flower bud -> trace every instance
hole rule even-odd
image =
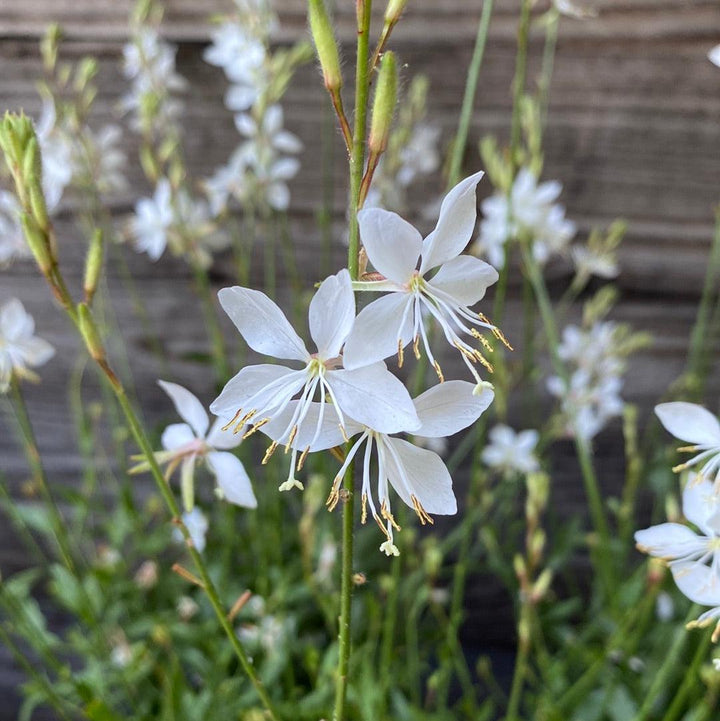
[[[389,0],[388,5],[387,5],[384,18],[387,25],[393,25],[398,22],[399,19],[407,4],[408,0]]]
[[[331,24],[326,11],[323,0],[309,0],[309,19],[311,31],[324,78],[326,88],[330,91],[338,91],[342,86],[342,77],[340,66],[339,55]]]
[[[79,303],[77,307],[78,319],[80,331],[87,348],[92,358],[97,361],[101,361],[105,359],[105,351],[101,340],[100,335],[90,310],[86,303]]]
[[[43,275],[48,275],[52,266],[52,261],[47,241],[47,237],[39,227],[34,219],[28,214],[23,212],[20,216],[21,225],[23,230],[26,241]]]
[[[102,267],[103,257],[103,235],[101,229],[96,229],[90,242],[87,254],[85,268],[83,288],[85,295],[85,302],[90,304],[97,288]]]
[[[374,100],[369,141],[368,145],[371,153],[380,154],[386,149],[397,98],[397,67],[394,53],[389,51],[384,54],[380,65],[378,82]]]
[[[44,233],[48,233],[50,229],[50,223],[44,196],[41,185],[34,179],[29,184],[29,194],[30,206],[35,220]]]

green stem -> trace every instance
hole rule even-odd
[[[667,651],[663,663],[653,678],[652,683],[641,707],[633,721],[647,721],[650,717],[658,698],[669,690],[669,684],[672,674],[677,668],[681,652],[688,638],[688,632],[683,625],[676,630],[671,647]],[[686,623],[696,617],[701,609],[697,604],[693,604],[686,618]]]
[[[453,142],[452,153],[448,175],[448,191],[460,181],[462,160],[466,144],[483,57],[488,34],[493,5],[493,0],[484,0],[482,13],[478,26],[472,58],[467,74],[461,111],[456,135]]]
[[[47,478],[25,402],[17,379],[14,375],[11,379],[11,405],[28,462],[35,482],[43,498],[50,516],[53,536],[57,545],[64,563],[68,570],[77,575],[66,524],[50,491]]]
[[[360,196],[365,160],[365,143],[369,89],[369,41],[372,0],[357,0],[357,41],[354,126],[352,149],[350,160],[350,223],[348,257],[348,268],[352,279],[357,281],[359,273],[359,231],[357,215],[360,208]],[[343,505],[342,558],[339,634],[339,656],[336,682],[333,721],[342,721],[345,713],[351,645],[351,620],[353,580],[352,572],[354,502],[354,464],[350,464],[344,479],[345,496]]]
[[[218,319],[207,272],[204,268],[193,264],[193,270],[198,294],[200,298],[207,327],[208,334],[212,349],[212,357],[218,383],[223,384],[231,377],[230,368],[225,347],[225,343]]]
[[[593,466],[589,444],[586,440],[577,435],[574,440],[594,527],[599,537],[601,546],[599,555],[600,569],[606,592],[613,598],[613,577],[611,560],[608,555],[610,536],[608,523],[604,512],[602,499]],[[560,339],[548,291],[540,269],[533,257],[529,243],[521,243],[525,271],[532,285],[541,315],[554,370],[569,388],[569,374],[559,354]]]
[[[525,677],[527,673],[530,648],[530,641],[529,637],[523,629],[529,629],[530,620],[528,611],[529,609],[527,602],[523,602],[521,609],[519,626],[521,638],[516,656],[513,677],[507,710],[505,717],[505,721],[516,721],[520,707],[523,686]]]
[[[513,111],[511,123],[510,152],[510,160],[514,174],[519,165],[518,152],[522,140],[521,106],[526,84],[528,38],[529,34],[532,0],[521,0],[521,14],[517,36],[517,48],[515,74],[513,81]]]
[[[676,721],[686,709],[685,705],[688,697],[693,688],[697,687],[699,683],[699,671],[700,667],[707,656],[708,649],[711,643],[712,630],[708,629],[698,645],[690,665],[685,671],[683,680],[679,688],[675,694],[669,707],[661,721]]]

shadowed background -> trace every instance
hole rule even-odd
[[[654,346],[632,358],[623,397],[642,406],[644,416],[682,370],[704,276],[720,185],[720,70],[708,61],[705,53],[720,40],[720,10],[715,0],[600,0],[597,19],[561,20],[550,100],[543,179],[560,179],[568,217],[578,223],[580,241],[594,225],[606,226],[618,216],[628,221],[628,233],[619,254],[621,301],[611,317],[655,334]],[[0,0],[0,108],[39,114],[40,100],[34,85],[43,73],[37,44],[50,20],[59,22],[65,32],[60,57],[72,61],[90,53],[99,59],[98,96],[90,123],[97,127],[115,118],[118,99],[128,90],[119,68],[131,3],[124,0]],[[31,263],[25,260],[0,273],[0,302],[18,296],[36,319],[38,333],[57,347],[57,356],[41,370],[42,384],[24,388],[51,483],[73,485],[82,474],[67,403],[67,384],[77,357],[75,337]],[[428,121],[442,127],[445,147],[454,133],[481,5],[467,0],[412,0],[390,43],[402,62],[405,81],[418,72],[430,78]],[[232,8],[230,0],[169,0],[162,33],[179,46],[177,67],[189,83],[182,122],[188,165],[194,178],[210,175],[234,148],[239,138],[222,100],[226,85],[223,72],[201,60],[210,32],[207,16]],[[145,255],[126,254],[137,287],[160,331],[173,377],[205,400],[214,397],[209,368],[188,358],[207,349],[203,315],[191,288],[191,273],[184,263],[167,255],[153,265]],[[299,70],[284,99],[285,123],[305,144],[300,174],[291,182],[290,226],[301,273],[308,286],[317,280],[320,245],[316,219],[322,203],[320,136],[326,99],[319,72],[313,62]],[[496,0],[464,165],[467,174],[481,167],[476,141],[488,132],[507,140],[519,1]],[[143,411],[151,425],[170,415],[169,403],[155,383],[161,371],[112,264],[108,266],[109,283]],[[469,646],[483,642],[512,644],[512,619],[505,595],[482,578],[470,583],[463,637]],[[585,513],[585,497],[569,444],[558,444],[553,470],[553,507],[561,514]],[[623,481],[622,442],[617,421],[596,439],[598,475],[607,494],[617,490]],[[72,221],[73,198],[68,197],[56,222],[61,261],[71,282],[81,281],[84,245]],[[127,130],[129,190],[113,197],[112,211],[120,226],[138,198],[151,192],[136,162],[137,139]],[[340,240],[345,214],[346,165],[341,142],[336,133],[334,172],[335,269],[344,265],[345,249]],[[3,425],[0,438],[3,480],[16,495],[27,475],[26,463],[12,434]],[[281,44],[306,37],[304,1],[277,0],[280,28],[275,40]],[[0,571],[6,576],[25,565],[22,551],[4,519],[0,519]],[[336,14],[348,61],[353,57],[354,1],[338,0]],[[505,330],[510,339],[521,339],[519,273],[513,273]],[[410,200],[412,219],[443,190],[440,176],[434,176]],[[572,275],[571,265],[560,260],[547,269],[551,290],[562,291]],[[21,680],[0,648],[0,699]],[[233,282],[232,266],[226,255],[217,258],[210,274],[216,289]],[[529,82],[533,88],[542,49],[541,32],[531,34]],[[256,253],[252,281],[262,284],[261,254]],[[13,706],[1,705],[0,718],[15,718]],[[486,179],[478,186],[480,199],[492,192]],[[227,336],[235,343],[237,334],[223,316]],[[709,398],[716,398],[718,383],[710,377]],[[287,307],[287,293],[280,293],[280,303]]]

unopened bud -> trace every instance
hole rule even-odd
[[[88,83],[97,73],[97,61],[93,58],[87,57],[82,59],[77,68],[74,79],[74,87],[77,92],[80,93],[84,91]]]
[[[535,604],[544,598],[549,588],[552,578],[552,571],[549,569],[544,569],[533,586],[532,591],[532,600]]]
[[[385,13],[385,23],[388,25],[394,25],[399,19],[407,4],[408,0],[389,0]]]
[[[389,51],[384,54],[380,65],[378,82],[374,100],[370,133],[368,144],[371,153],[378,155],[385,150],[388,140],[397,98],[397,67],[394,53]]]
[[[515,554],[513,561],[513,567],[516,575],[521,582],[526,578],[526,567],[524,559],[519,554]]]
[[[325,85],[329,91],[338,91],[342,86],[342,76],[340,68],[339,54],[332,28],[323,0],[309,0],[309,19],[311,32],[323,74]]]
[[[26,241],[43,275],[47,275],[50,271],[52,266],[52,261],[47,241],[47,237],[39,227],[34,219],[28,214],[24,212],[19,216]]]
[[[87,254],[86,261],[83,287],[85,295],[85,302],[90,304],[97,288],[102,268],[103,256],[103,235],[101,229],[96,229],[90,242]]]
[[[50,229],[50,223],[44,196],[41,185],[33,178],[29,184],[29,194],[30,206],[35,220],[44,233],[48,233]]]
[[[79,303],[77,308],[79,327],[89,353],[94,360],[99,361],[104,360],[105,356],[105,351],[96,325],[89,308],[86,303]]]

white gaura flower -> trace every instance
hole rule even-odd
[[[29,368],[44,365],[54,354],[54,348],[46,341],[34,335],[35,327],[34,320],[18,299],[11,299],[0,307],[0,393],[7,393],[13,376],[19,379],[24,378],[35,381],[39,380],[37,375]]]
[[[655,412],[665,429],[677,438],[692,445],[677,449],[683,452],[698,453],[689,460],[673,468],[676,472],[702,464],[697,475],[704,480],[713,480],[716,489],[720,490],[720,423],[714,415],[700,405],[684,402],[672,402],[656,405]]]
[[[265,61],[266,53],[264,44],[236,22],[225,22],[211,33],[212,44],[206,48],[203,54],[203,59],[208,63],[223,69],[228,79],[232,82],[243,84],[253,84],[256,72],[261,68]]]
[[[189,532],[194,547],[202,554],[206,546],[206,535],[209,528],[209,523],[207,518],[203,512],[196,506],[189,511],[185,511],[182,515],[182,520]],[[184,537],[180,529],[176,528],[173,535],[178,542],[184,542]]]
[[[158,183],[153,197],[140,199],[135,206],[135,214],[130,223],[131,232],[136,242],[136,249],[141,252],[146,252],[153,261],[158,260],[165,250],[168,240],[168,231],[173,221],[172,196],[171,184],[167,178],[161,178]]]
[[[211,429],[207,413],[197,397],[180,385],[160,380],[159,384],[172,400],[177,412],[185,422],[170,425],[163,432],[161,441],[164,450],[156,453],[155,457],[159,464],[167,464],[165,475],[168,480],[179,465],[181,469],[181,488],[184,506],[187,512],[193,511],[194,503],[194,481],[195,467],[203,460],[217,481],[218,495],[234,504],[249,508],[255,508],[257,504],[249,478],[241,461],[229,449],[236,447],[241,441],[241,437],[222,429],[223,422],[217,419]],[[135,473],[146,471],[150,468],[148,462],[142,460],[143,456],[134,456],[135,460],[141,460],[131,471]]]
[[[489,367],[489,363],[479,351],[460,337],[463,333],[488,344],[475,326],[489,329],[501,340],[503,335],[484,316],[468,309],[483,297],[487,288],[498,279],[497,271],[485,262],[471,256],[461,254],[470,239],[476,219],[475,187],[484,173],[479,172],[462,181],[451,190],[443,201],[436,227],[424,240],[417,230],[395,213],[377,208],[363,209],[358,216],[361,238],[369,259],[384,280],[353,284],[358,290],[389,291],[386,295],[372,302],[359,313],[345,348],[345,366],[350,368],[398,354],[399,366],[403,361],[403,348],[412,341],[415,355],[419,358],[421,338],[426,352],[442,382],[442,372],[431,350],[423,318],[423,310],[427,310],[440,325],[447,341],[461,352],[464,361],[478,382],[480,378],[472,364],[479,362]],[[433,269],[439,269],[431,278],[424,277]]]
[[[677,586],[683,594],[695,603],[716,607],[701,615],[693,625],[704,625],[720,617],[720,495],[714,484],[698,475],[690,474],[683,493],[683,513],[686,519],[695,525],[701,532],[697,533],[686,526],[678,523],[663,523],[635,533],[635,539],[639,550],[667,561]]]
[[[42,167],[42,186],[48,212],[52,213],[58,206],[65,189],[71,181],[73,172],[72,147],[66,136],[58,125],[54,102],[49,99],[44,99],[41,116],[36,125],[37,138],[41,153]]]
[[[440,156],[437,147],[441,132],[439,127],[421,123],[414,127],[407,143],[400,152],[401,165],[397,173],[397,182],[404,186],[408,186],[420,175],[427,175],[436,171],[440,164]]]
[[[585,245],[573,245],[570,250],[571,257],[577,273],[586,277],[593,276],[609,279],[617,277],[620,271],[614,253],[598,249],[594,249]]]
[[[500,424],[493,427],[488,434],[490,442],[483,450],[481,456],[484,463],[491,467],[500,469],[506,472],[514,472],[526,474],[539,470],[539,463],[534,453],[539,437],[537,430],[531,429],[516,433],[511,427]]]
[[[253,423],[248,435],[268,423],[286,409],[296,395],[300,394],[299,401],[265,455],[265,463],[280,442],[293,449],[288,480],[280,486],[280,491],[303,485],[294,479],[295,468],[300,467],[322,429],[323,414],[313,423],[307,417],[312,401],[319,394],[323,412],[327,408],[336,426],[345,430],[348,417],[387,433],[416,430],[419,423],[412,401],[403,384],[374,358],[349,370],[343,368],[342,347],[352,327],[355,315],[355,302],[348,271],[344,270],[322,282],[309,305],[309,333],[317,346],[317,352],[311,354],[277,305],[262,292],[236,286],[220,290],[220,303],[250,347],[257,352],[277,358],[297,361],[303,364],[302,369],[266,364],[246,367],[227,383],[221,394],[210,406],[211,411],[222,418],[238,432],[245,424]],[[307,440],[296,465],[298,445],[293,442],[300,437]],[[332,405],[325,404],[326,399],[332,400]]]
[[[416,512],[422,524],[434,523],[430,514],[451,515],[456,513],[457,507],[449,471],[440,457],[435,453],[372,427],[347,419],[346,426],[347,435],[361,434],[352,444],[339,471],[336,475],[326,504],[331,511],[339,502],[346,470],[364,444],[361,495],[361,522],[365,523],[369,512],[387,539],[379,548],[388,555],[399,555],[393,532],[400,529],[392,513],[389,487],[393,488],[403,501]],[[474,423],[493,401],[494,393],[488,383],[475,385],[466,381],[452,380],[427,390],[413,401],[421,426],[413,431],[413,436],[431,439],[452,435]],[[342,444],[344,439],[337,425],[328,421],[325,404],[312,403],[307,413],[310,427],[316,426],[320,432],[300,431],[292,442],[294,446],[315,451],[325,450]],[[282,415],[263,428],[263,432],[275,439],[280,438],[287,418],[297,412],[294,401]],[[373,446],[376,450],[376,474],[370,472]]]

